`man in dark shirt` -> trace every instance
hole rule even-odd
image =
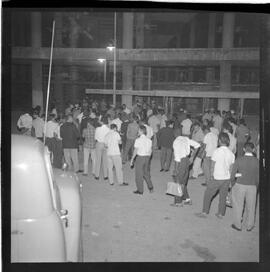
[[[122,122],[120,131],[120,135],[122,140],[122,148],[121,146],[122,152],[126,149],[125,148],[127,136],[127,132],[128,124],[130,123],[129,120],[128,116],[124,111],[122,114]]]
[[[66,162],[70,170],[72,163],[73,165],[74,171],[77,173],[81,171],[79,171],[78,152],[78,141],[80,137],[80,134],[76,126],[73,122],[73,118],[71,114],[69,114],[65,123],[61,126],[60,131],[60,135],[62,139],[62,144],[64,153],[64,157]]]
[[[159,130],[157,134],[158,146],[161,147],[161,151],[160,158],[161,168],[160,172],[164,171],[165,169],[165,172],[169,171],[170,166],[171,162],[172,154],[173,150],[172,148],[174,139],[175,139],[174,135],[173,122],[171,121],[167,121],[166,123],[166,127]]]
[[[254,227],[256,203],[257,188],[259,183],[259,160],[251,153],[255,152],[255,148],[253,143],[248,142],[244,146],[244,156],[237,158],[233,166],[231,175],[232,191],[233,212],[234,222],[231,227],[236,230],[241,231],[242,227],[242,217],[244,206],[244,202],[247,210],[247,218],[246,222],[247,226],[247,231],[251,231]]]

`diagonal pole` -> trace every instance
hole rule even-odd
[[[55,24],[55,19],[53,22],[52,33],[51,47],[50,54],[49,75],[48,77],[47,94],[46,104],[45,117],[45,122],[44,129],[43,142],[45,145],[45,138],[47,125],[48,111],[48,107],[50,91],[51,72],[52,66],[53,47],[54,43]]]

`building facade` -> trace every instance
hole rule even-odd
[[[86,94],[96,98],[105,97],[112,101],[114,72],[116,76],[116,86],[117,102],[131,105],[136,99],[148,101],[155,100],[170,112],[182,107],[193,113],[201,112],[208,107],[223,110],[234,109],[242,115],[259,115],[259,52],[260,30],[260,14],[252,14],[227,12],[187,12],[183,11],[153,12],[117,12],[115,25],[114,12],[34,12],[26,10],[12,12],[12,106],[15,110],[23,104],[29,106],[44,105],[47,90],[52,27],[53,20],[55,20],[55,31],[50,100],[63,108],[67,102],[81,100]],[[106,49],[108,45],[116,45],[116,58],[111,50]],[[100,58],[104,59],[103,63],[97,62]],[[113,37],[116,30],[116,44]],[[114,61],[117,67],[114,71]]]

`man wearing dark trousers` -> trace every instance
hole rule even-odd
[[[135,168],[135,178],[137,190],[133,192],[136,194],[143,194],[143,179],[145,179],[147,184],[147,186],[151,194],[153,191],[153,186],[151,180],[149,165],[149,162],[152,151],[152,142],[146,135],[146,127],[142,125],[139,128],[139,138],[136,139],[134,145],[134,151],[130,164],[132,166],[134,162],[135,157],[136,157]]]
[[[166,127],[161,128],[158,132],[157,135],[158,146],[161,147],[161,151],[160,158],[161,168],[160,172],[164,171],[165,169],[165,172],[169,171],[170,166],[171,162],[172,154],[172,147],[174,139],[173,121],[166,121]]]

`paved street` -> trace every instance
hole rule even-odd
[[[155,192],[151,195],[145,186],[145,191],[143,195],[136,195],[131,192],[135,189],[134,169],[130,169],[128,164],[124,165],[124,177],[130,186],[120,186],[116,183],[112,186],[101,178],[98,182],[92,177],[85,177],[80,175],[83,185],[83,232],[84,262],[194,262],[257,262],[259,258],[259,217],[257,212],[255,229],[250,233],[244,229],[241,233],[231,229],[232,217],[232,210],[227,207],[226,216],[221,220],[215,217],[217,209],[218,197],[213,201],[210,212],[210,216],[206,219],[196,217],[194,213],[201,211],[205,187],[200,185],[204,178],[189,181],[189,191],[194,205],[181,208],[172,207],[168,204],[173,203],[173,198],[165,194],[167,182],[171,179],[170,173],[159,173],[158,151],[156,151],[152,160],[151,173]]]

